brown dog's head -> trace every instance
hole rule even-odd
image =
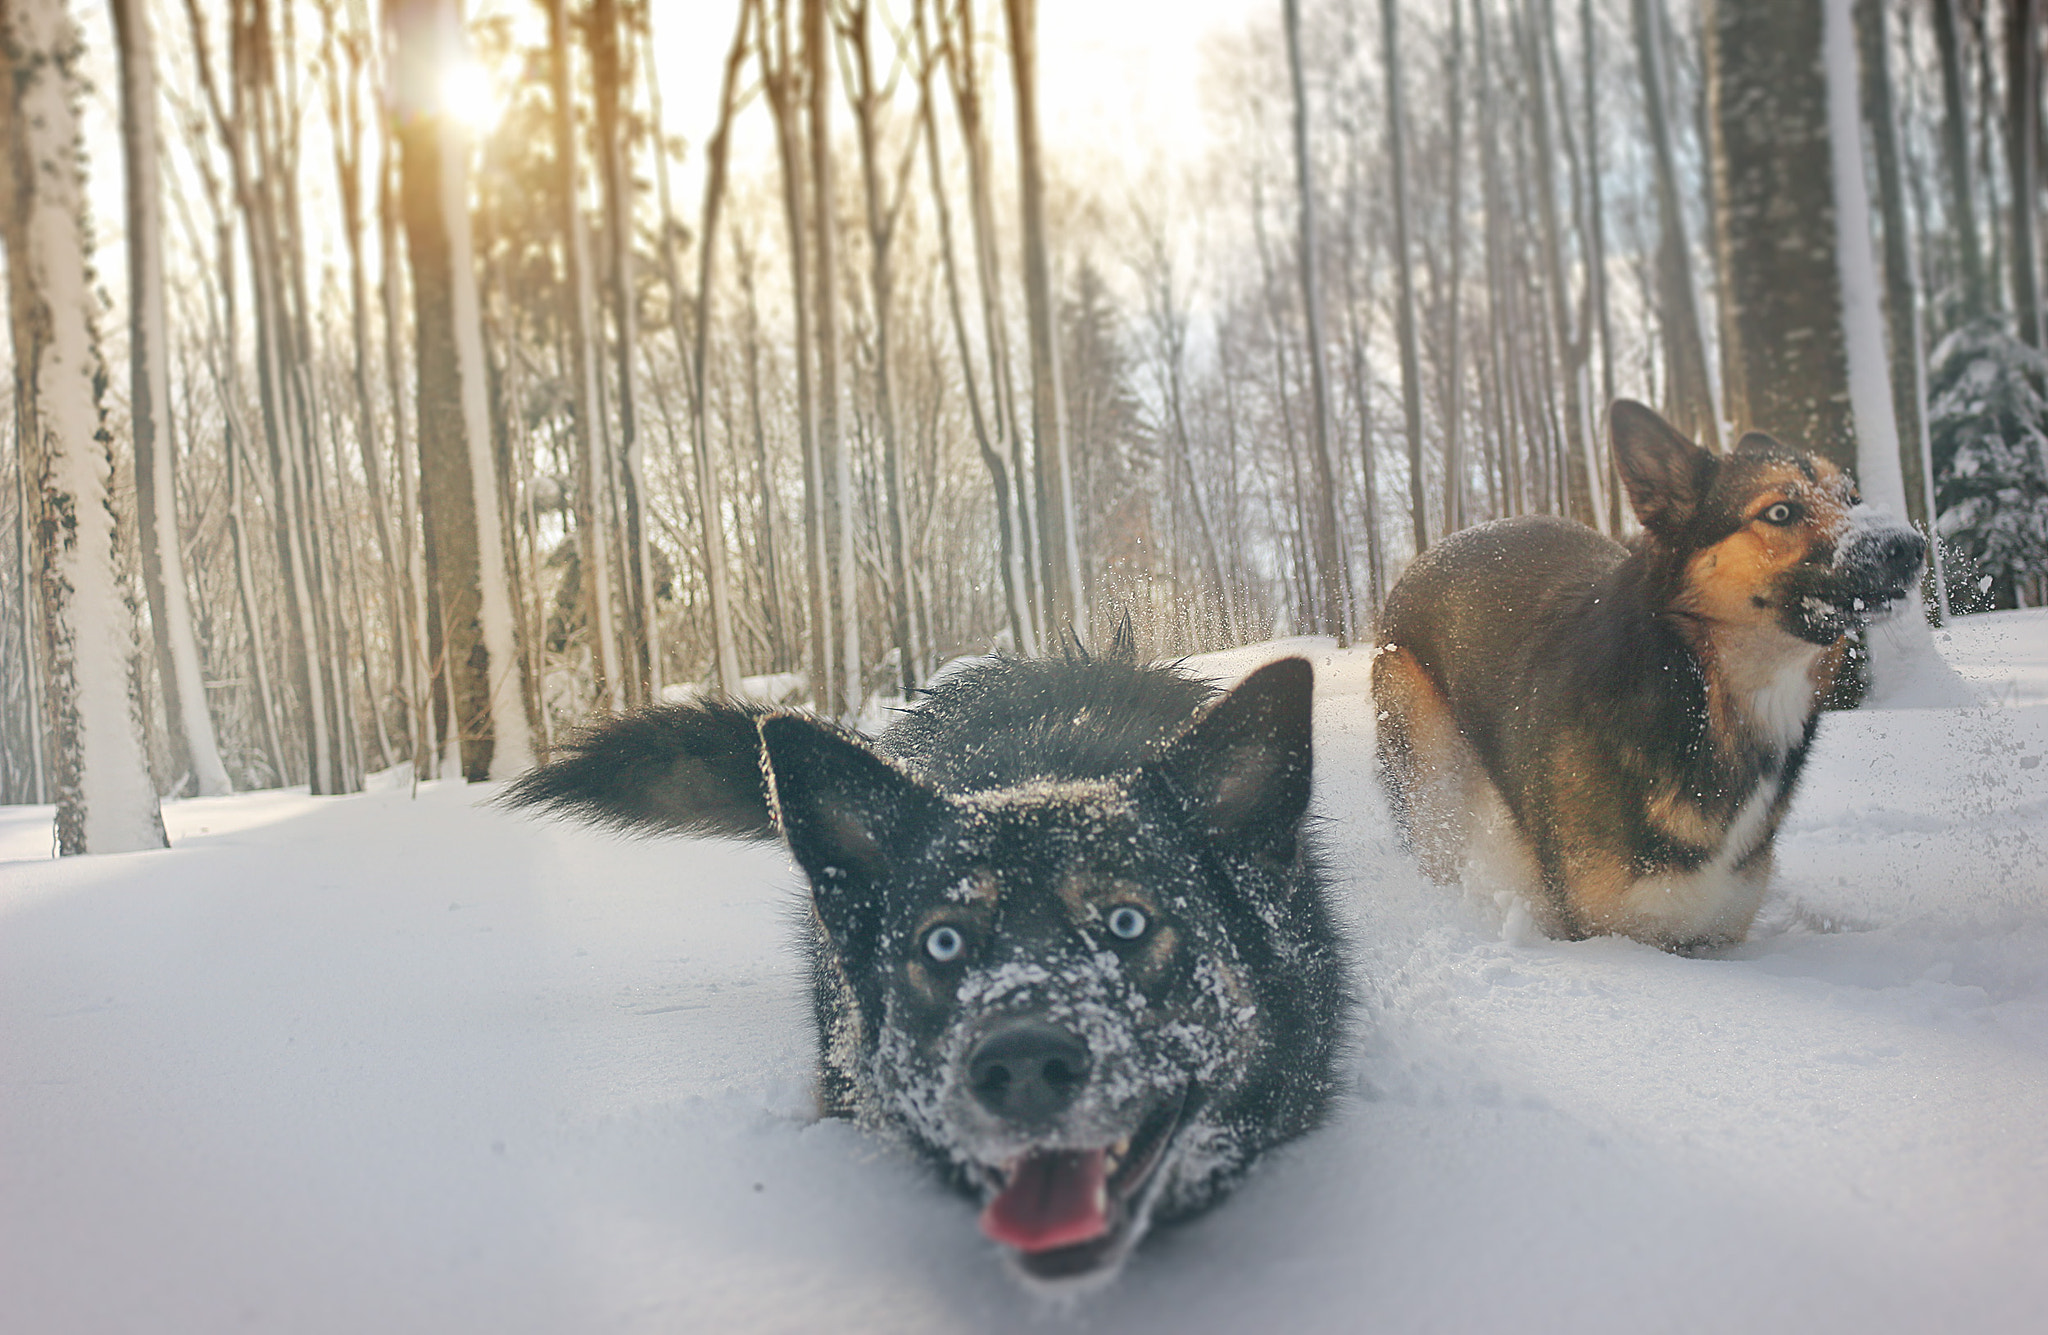
[[[1913,587],[1926,551],[1919,533],[1863,502],[1851,477],[1823,457],[1789,448],[1761,432],[1745,435],[1731,454],[1717,456],[1681,436],[1650,408],[1622,399],[1611,409],[1610,430],[1615,459],[1636,514],[1651,541],[1667,549],[1679,565],[1678,610],[1727,626],[1770,626],[1807,643],[1826,646],[1887,610]]]

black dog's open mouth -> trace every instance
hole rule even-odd
[[[1027,1152],[1006,1166],[1003,1188],[986,1204],[980,1222],[986,1236],[1015,1249],[1022,1268],[1035,1278],[1050,1280],[1071,1278],[1086,1274],[1118,1256],[1150,1182],[1165,1157],[1164,1152],[1181,1123],[1188,1099],[1182,1094],[1155,1110],[1133,1135],[1108,1146],[1083,1150],[1062,1149]]]

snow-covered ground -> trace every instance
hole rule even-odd
[[[2048,1301],[2048,614],[1973,617],[1947,632],[1941,649],[1987,699],[1980,707],[1831,716],[1783,841],[1778,886],[1750,943],[1714,958],[1678,959],[1629,942],[1532,940],[1490,901],[1429,886],[1395,844],[1374,783],[1364,655],[1298,641],[1318,661],[1319,799],[1357,937],[1362,995],[1354,1097],[1333,1126],[1279,1155],[1218,1212],[1149,1241],[1114,1287],[1064,1314],[1036,1307],[1007,1277],[964,1204],[891,1149],[805,1115],[809,1048],[791,926],[793,878],[780,851],[685,840],[632,842],[480,809],[478,788],[395,786],[344,800],[270,793],[170,805],[171,852],[49,861],[49,809],[0,808],[0,1332],[91,1332],[1130,1331],[2040,1331]],[[1274,649],[1210,660],[1234,673]]]

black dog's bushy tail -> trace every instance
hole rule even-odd
[[[759,720],[772,711],[763,705],[713,697],[692,703],[650,707],[588,726],[562,746],[556,759],[518,779],[499,801],[512,808],[541,808],[618,830],[640,833],[672,832],[759,839],[776,837],[763,773]]]

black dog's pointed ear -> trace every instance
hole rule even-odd
[[[1120,611],[1105,658],[1111,661],[1134,665],[1138,662],[1136,635],[1129,610],[1125,608]]]
[[[1169,778],[1187,801],[1211,838],[1238,850],[1269,854],[1283,861],[1292,859],[1300,821],[1306,812],[1311,790],[1313,670],[1307,660],[1295,656],[1260,667],[1198,717],[1170,746],[1153,768]]]
[[[1653,410],[1633,400],[1619,399],[1611,405],[1609,427],[1614,458],[1638,520],[1647,531],[1662,535],[1673,535],[1690,522],[1710,488],[1715,461],[1713,454],[1681,435]]]
[[[858,738],[826,722],[800,714],[778,714],[761,720],[760,733],[776,818],[787,843],[813,885],[815,899],[828,929],[839,937],[851,929],[864,907],[875,905],[874,888],[920,826],[945,802],[938,792],[878,754]]]

